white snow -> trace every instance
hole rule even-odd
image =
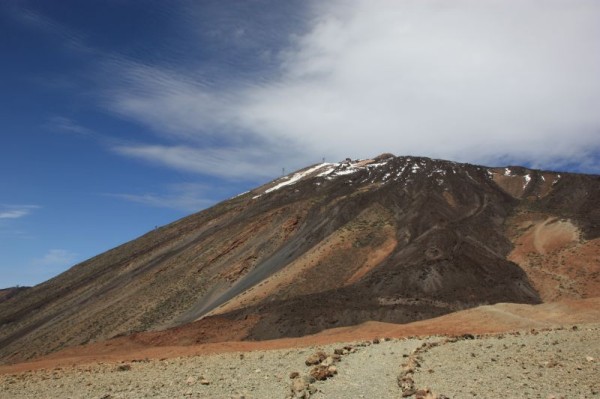
[[[509,168],[505,168],[505,170],[504,175],[507,176],[511,176],[511,170]]]
[[[333,175],[335,176],[339,176],[352,174],[358,171],[359,169],[360,168],[350,167],[348,169],[340,170],[334,172]]]
[[[524,182],[523,189],[525,189],[531,180],[531,178],[529,174],[528,174],[524,176],[525,184]]]
[[[269,193],[284,187],[295,183],[308,175],[309,175],[317,170],[329,165],[329,163],[323,163],[315,166],[302,172],[297,173],[287,180],[276,185],[266,190],[265,193]]]
[[[386,165],[389,162],[383,162],[381,163],[375,163],[367,164],[366,167],[369,168],[375,168],[377,167]]]
[[[561,176],[559,173],[556,178],[553,182],[552,184],[554,185],[555,184],[558,182]]]
[[[330,166],[329,168],[322,172],[317,175],[317,177],[321,177],[325,176],[329,174],[335,170],[336,166],[333,166],[337,164],[329,164]]]
[[[246,191],[244,192],[243,192],[232,197],[230,198],[232,199],[237,198],[246,194],[250,192],[251,191]]]
[[[406,168],[406,166],[403,166],[399,172],[397,174],[398,178],[399,177],[402,175]]]

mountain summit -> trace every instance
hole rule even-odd
[[[0,302],[0,358],[5,362],[20,361],[75,345],[149,331],[189,328],[189,343],[234,339],[262,339],[302,336],[328,328],[354,325],[368,320],[402,323],[425,319],[484,304],[511,302],[533,304],[552,300],[596,296],[600,289],[600,177],[511,167],[493,168],[418,157],[400,157],[384,154],[374,158],[313,165],[153,231],[141,237],[73,267],[61,275]]]

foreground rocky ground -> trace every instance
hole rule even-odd
[[[455,337],[433,336],[422,338],[385,339],[288,349],[226,353],[167,359],[137,359],[116,363],[108,362],[38,370],[16,373],[4,368],[0,377],[0,398],[243,398],[286,398],[290,397],[321,398],[506,398],[600,398],[600,324],[594,323],[479,336],[467,334]]]

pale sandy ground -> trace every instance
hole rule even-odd
[[[424,355],[419,370],[415,375],[415,386],[430,386],[433,391],[442,393],[451,398],[586,398],[600,398],[600,324],[578,325],[575,331],[572,326],[561,330],[544,331],[534,334],[530,333],[518,335],[505,334],[484,339],[464,340],[432,348]]]
[[[319,349],[329,353],[344,346],[343,342],[352,342],[355,352],[343,356],[337,365],[338,374],[331,379],[313,384],[317,391],[311,398],[400,398],[402,394],[397,378],[408,356],[425,342],[441,344],[418,354],[420,366],[415,369],[415,388],[429,387],[434,392],[452,398],[600,398],[600,299],[594,299],[533,306],[508,304],[481,307],[425,321],[403,325],[368,323],[355,327],[330,330],[316,335],[294,339],[260,342],[226,343],[181,347],[141,347],[124,340],[70,349],[33,362],[0,367],[0,398],[238,398],[285,398],[290,392],[290,372],[306,375],[312,369],[304,364],[307,357]],[[474,334],[476,339],[448,340],[442,333],[451,335]],[[370,344],[374,337],[393,337],[376,344]]]
[[[329,353],[343,344],[316,347],[248,352],[235,352],[161,360],[87,365],[4,375],[0,375],[0,398],[205,398],[285,398],[290,392],[290,372],[308,373],[310,369],[303,361],[319,348]],[[421,355],[415,378],[415,388],[428,387],[451,398],[600,398],[600,324],[581,324],[574,331],[572,326],[533,333],[529,331],[518,334],[499,334],[447,343],[430,349]],[[430,337],[425,340],[417,339],[395,339],[365,346],[355,342],[357,352],[344,355],[337,365],[338,375],[328,380],[314,383],[318,391],[311,398],[400,398],[401,391],[397,384],[397,378],[402,364],[410,353],[424,342],[444,342],[445,337]],[[127,365],[131,369],[120,371],[120,365]],[[203,378],[207,381],[207,386],[200,383]]]

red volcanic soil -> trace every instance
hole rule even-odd
[[[552,302],[567,299],[577,299],[597,296],[600,291],[600,238],[589,240],[584,239],[580,230],[569,219],[561,219],[544,215],[525,215],[515,218],[512,222],[512,231],[508,234],[513,237],[514,248],[507,258],[518,264],[527,274],[530,280],[544,302]]]
[[[600,297],[581,300],[567,300],[560,302],[535,305],[510,304],[504,303],[466,310],[427,320],[404,324],[368,322],[355,326],[330,329],[319,333],[298,338],[290,338],[262,341],[240,341],[255,321],[249,318],[246,322],[211,319],[211,327],[201,321],[165,331],[142,333],[119,337],[107,341],[69,348],[29,362],[0,366],[0,375],[39,369],[50,369],[91,363],[114,362],[194,356],[213,353],[267,350],[322,345],[339,342],[347,342],[371,339],[378,337],[403,338],[416,336],[478,334],[486,334],[583,323],[592,323],[600,321]],[[193,343],[199,339],[211,339],[225,341],[200,344]]]

